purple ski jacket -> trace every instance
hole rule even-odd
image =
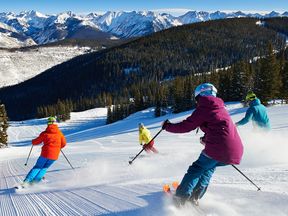
[[[199,127],[205,134],[203,139],[205,146],[204,153],[213,159],[226,164],[239,164],[241,160],[243,153],[243,146],[235,125],[234,124],[229,114],[225,108],[223,100],[219,98],[211,96],[201,96],[198,101],[197,107],[193,113],[185,120],[179,123],[174,124],[170,123],[166,126],[165,130],[169,132],[176,133],[184,133],[189,132]]]

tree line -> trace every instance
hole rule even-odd
[[[139,107],[138,110],[144,109],[151,106],[155,106],[155,116],[157,117],[166,114],[165,110],[169,107],[176,113],[192,109],[195,104],[193,93],[196,86],[204,82],[211,82],[218,88],[218,96],[225,101],[243,101],[248,91],[253,91],[262,102],[267,105],[270,100],[280,99],[282,103],[288,103],[288,53],[287,49],[276,52],[273,48],[272,43],[268,43],[268,54],[254,61],[239,61],[226,68],[196,75],[183,76],[179,76],[170,81],[163,82],[158,85],[145,86],[149,89],[139,88],[138,99],[129,103],[122,101],[116,105],[108,106],[108,113],[107,124],[122,119],[137,110],[126,108],[133,106]],[[150,91],[154,93],[149,95],[146,93]],[[144,103],[145,98],[149,103]]]
[[[268,104],[268,102],[275,99],[279,99],[284,103],[288,103],[288,48],[284,49],[277,53],[270,42],[267,46],[268,51],[267,55],[263,56],[256,60],[252,61],[247,61],[241,60],[224,69],[219,69],[208,72],[184,76],[179,76],[159,82],[141,83],[137,83],[125,88],[118,94],[103,93],[95,99],[81,98],[75,102],[71,100],[58,100],[56,104],[45,106],[41,106],[37,108],[37,117],[57,116],[60,121],[64,121],[70,118],[70,112],[79,107],[84,110],[92,108],[97,103],[107,107],[107,124],[123,119],[131,114],[149,107],[155,107],[155,116],[158,117],[166,114],[168,108],[176,113],[192,109],[195,105],[193,93],[196,86],[204,82],[210,82],[214,84],[218,90],[218,96],[225,101],[240,101],[244,99],[248,91],[254,91],[264,104]],[[8,119],[4,104],[0,104],[0,148],[7,146],[7,139]]]

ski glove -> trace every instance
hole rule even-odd
[[[171,123],[168,119],[166,120],[162,123],[162,129],[165,130],[170,123],[171,125]]]
[[[203,136],[201,137],[200,138],[200,143],[205,146],[204,136]]]

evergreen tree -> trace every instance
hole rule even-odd
[[[288,102],[288,61],[286,62],[281,74],[282,80],[281,96],[281,98],[283,98],[286,102],[287,104]]]
[[[262,100],[264,104],[268,102],[269,100],[274,99],[279,96],[281,84],[280,75],[280,71],[279,64],[276,59],[276,56],[273,50],[273,47],[271,43],[269,43],[268,48],[268,54],[266,58],[262,58],[261,61],[261,68],[256,75],[258,80],[257,82],[257,86],[255,86],[255,91],[257,96]]]
[[[144,103],[143,96],[138,88],[136,91],[135,89],[134,97],[134,101],[135,111],[140,111],[140,110],[144,109]]]
[[[173,100],[174,98],[173,105],[173,112],[178,113],[184,110],[185,108],[185,104],[183,100],[184,96],[184,85],[183,80],[179,77],[177,77],[173,82],[172,88]]]
[[[225,101],[226,101],[230,100],[231,82],[231,69],[227,69],[229,70],[220,71],[219,82],[218,93],[219,97],[220,97]]]
[[[65,121],[70,119],[70,114],[71,110],[70,109],[68,100],[64,102],[60,100],[59,99],[56,105],[57,120],[60,122]]]
[[[109,124],[113,122],[112,111],[111,106],[108,106],[107,109],[107,118],[106,123]]]
[[[193,102],[192,98],[195,98],[191,95],[193,95],[193,81],[191,76],[189,76],[185,79],[184,84],[184,93],[183,97],[184,107],[185,110],[191,109],[193,104],[192,102]]]
[[[232,66],[232,73],[230,90],[229,94],[229,99],[233,101],[239,101],[243,99],[247,92],[248,88],[247,83],[248,85],[248,78],[249,68],[247,64],[243,61],[241,61]]]
[[[167,93],[168,95],[167,89],[165,85],[161,85],[157,90],[155,97],[155,117],[159,117],[160,116],[165,115],[165,111],[167,108],[168,104]]]
[[[8,136],[7,131],[9,125],[8,124],[8,119],[4,104],[0,104],[0,148],[7,147],[8,143],[7,144],[8,140]]]
[[[154,112],[155,117],[158,117],[162,115],[161,103],[160,100],[158,100],[156,101],[155,114]]]

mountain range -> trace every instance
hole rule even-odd
[[[288,16],[288,12],[280,13],[273,11],[267,14],[251,13],[244,13],[240,11],[228,13],[218,11],[211,13],[203,11],[190,11],[183,15],[176,17],[166,13],[161,14],[150,11],[113,12],[109,11],[104,14],[90,13],[86,15],[78,15],[71,12],[65,12],[55,15],[45,15],[39,12],[33,11],[25,11],[18,14],[10,12],[0,13],[0,47],[15,47],[49,43],[65,39],[75,38],[80,39],[90,39],[113,40],[120,38],[130,38],[143,36],[172,27],[187,24],[211,20],[242,17],[246,17],[267,18]]]
[[[132,39],[117,46],[108,47],[97,51],[78,56],[51,68],[26,81],[13,86],[0,89],[0,101],[5,104],[10,120],[20,120],[40,116],[40,108],[57,104],[59,100],[72,104],[73,110],[78,111],[89,109],[96,106],[106,106],[112,100],[127,103],[128,98],[141,98],[141,94],[147,96],[152,106],[156,100],[155,95],[159,94],[159,83],[172,86],[169,81],[173,81],[177,77],[201,78],[220,68],[226,68],[240,61],[248,62],[255,57],[267,55],[270,44],[274,50],[281,51],[286,45],[286,39],[283,33],[287,28],[288,17],[281,18],[271,18],[263,20],[264,26],[258,23],[259,19],[253,18],[244,18],[222,19],[195,23],[171,28],[143,37]],[[219,73],[213,73],[214,78],[218,77]],[[258,71],[259,68],[255,68],[250,71]],[[224,81],[230,82],[230,77]],[[204,76],[198,76],[201,72]],[[113,41],[118,42],[123,39]],[[142,105],[146,103],[138,102]],[[216,83],[221,82],[217,79]]]

